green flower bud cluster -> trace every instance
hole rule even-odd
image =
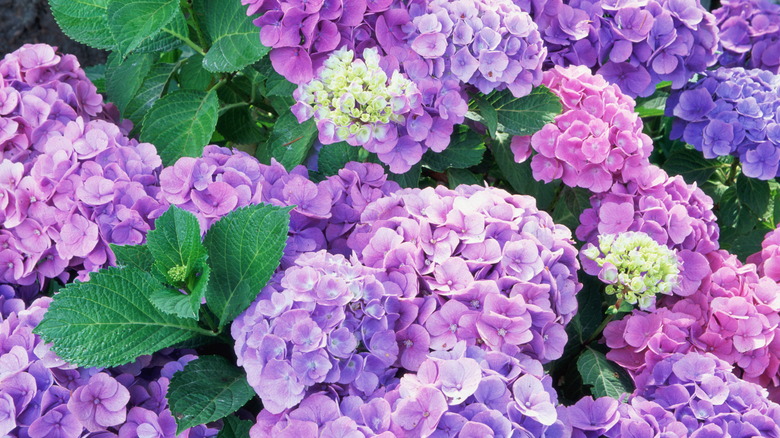
[[[607,284],[606,293],[617,296],[619,300],[638,305],[640,309],[650,309],[654,306],[656,293],[670,294],[678,283],[680,272],[678,259],[674,251],[663,245],[659,244],[644,232],[625,232],[615,235],[599,235],[599,247],[589,244],[581,251],[584,256],[596,262],[601,269],[598,273],[598,277]]]
[[[307,120],[313,116],[319,125],[321,141],[325,137],[329,142],[346,141],[354,145],[364,145],[372,141],[385,141],[389,136],[394,142],[395,136],[388,135],[389,123],[404,124],[408,113],[422,111],[421,95],[413,82],[396,70],[389,79],[380,66],[381,59],[376,48],[368,48],[363,51],[363,59],[354,59],[354,54],[351,50],[341,49],[333,52],[323,65],[316,78],[310,82],[299,87],[294,94],[297,102],[292,109],[299,121]]]

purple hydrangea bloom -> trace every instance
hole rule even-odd
[[[780,16],[780,6],[770,0],[721,0],[721,7],[713,11],[719,30],[720,41],[724,52],[720,55],[719,64],[725,67],[742,67],[766,70],[776,73],[780,72],[780,28],[777,21]]]
[[[666,114],[674,117],[671,139],[680,138],[702,152],[707,159],[727,155],[738,156],[742,164],[742,172],[747,176],[765,180],[773,179],[780,174],[780,125],[774,116],[780,107],[780,77],[765,70],[745,70],[739,67],[706,71],[698,82],[687,84],[683,89],[672,93],[667,102]]]

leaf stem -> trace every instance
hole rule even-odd
[[[738,169],[739,159],[735,157],[732,163],[728,177],[725,184],[727,186],[731,186],[733,183],[736,177],[737,171]]]
[[[584,344],[589,344],[600,337],[608,323],[612,321],[618,312],[619,308],[622,303],[622,299],[619,297],[615,304],[608,311],[608,315],[602,322],[592,335],[587,339]]]
[[[208,40],[206,38],[201,28],[195,12],[193,8],[191,0],[181,0],[181,6],[183,10],[189,15],[189,20],[190,24],[195,31],[198,39],[201,45],[206,45]],[[201,54],[205,56],[202,52]]]
[[[202,48],[186,36],[182,35],[175,31],[167,28],[163,28],[162,30],[175,37],[181,40],[195,51],[201,55],[205,57],[206,53]]]
[[[247,102],[239,102],[237,103],[229,104],[224,106],[219,110],[219,114],[220,116],[232,109],[241,107],[248,106],[251,104]]]

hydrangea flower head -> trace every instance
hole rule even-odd
[[[594,75],[584,66],[572,66],[565,68],[559,67],[546,71],[543,76],[543,84],[562,99],[563,112],[532,136],[513,137],[511,147],[516,161],[521,162],[528,158],[532,148],[535,153],[531,162],[534,179],[548,182],[561,178],[566,185],[585,188],[597,193],[608,191],[615,182],[629,182],[644,167],[649,165],[648,158],[652,150],[652,140],[642,132],[643,122],[634,111],[635,102],[615,85],[609,84],[601,75]]]
[[[747,263],[752,263],[756,265],[760,275],[768,277],[776,282],[780,283],[780,227],[767,233],[762,242],[762,249],[758,253],[754,254],[747,259]]]
[[[715,158],[719,156],[732,155],[740,159],[743,173],[747,176],[764,180],[773,179],[780,174],[780,125],[775,116],[780,109],[780,76],[764,70],[745,70],[739,67],[705,71],[699,81],[687,84],[683,89],[673,92],[667,101],[666,115],[674,117],[673,128],[670,135],[672,139],[680,138],[702,152],[705,158]]]
[[[722,0],[720,8],[713,10],[720,33],[720,39],[723,52],[719,59],[719,64],[725,67],[744,67],[771,71],[776,74],[780,71],[780,58],[777,53],[780,48],[780,27],[777,23],[780,18],[780,6],[770,0]]]
[[[581,255],[595,262],[598,266],[598,277],[607,284],[606,294],[616,295],[619,301],[624,301],[630,304],[638,304],[640,309],[653,309],[655,302],[655,295],[660,294],[670,294],[678,282],[679,270],[677,257],[674,251],[654,240],[647,233],[626,231],[615,235],[609,234],[599,235],[598,247],[590,243],[582,249]]]
[[[406,116],[422,114],[421,95],[415,84],[395,69],[390,78],[380,66],[380,56],[375,48],[366,48],[361,59],[354,59],[354,52],[344,49],[333,52],[325,62],[314,80],[298,87],[295,93],[297,102],[292,109],[300,123],[312,117],[316,120],[321,143],[326,144],[344,141],[354,146],[364,146],[368,151],[381,153],[393,148],[398,142],[396,123],[405,123]]]

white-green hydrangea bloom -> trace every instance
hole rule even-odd
[[[366,145],[374,142],[385,143],[390,142],[389,147],[393,147],[398,138],[395,124],[405,124],[405,115],[422,113],[421,95],[415,84],[396,70],[389,78],[380,65],[381,59],[376,48],[368,48],[363,51],[363,59],[355,59],[352,50],[341,49],[332,53],[319,71],[315,79],[299,87],[293,94],[297,102],[291,109],[301,123],[313,116],[316,120],[321,143],[326,144],[344,141],[352,145]]]
[[[601,269],[598,275],[601,280],[608,284],[606,293],[617,296],[618,300],[638,305],[640,309],[649,309],[654,306],[656,294],[671,294],[678,283],[680,272],[678,259],[675,252],[664,245],[659,244],[646,233],[629,231],[617,234],[600,235],[598,247],[589,243],[582,251],[584,256],[596,262]]]

